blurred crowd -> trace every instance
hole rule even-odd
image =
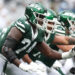
[[[39,2],[43,4],[46,8],[50,8],[55,11],[57,12],[55,13],[59,13],[64,10],[70,10],[74,12],[75,12],[75,0],[0,0],[0,28],[1,28],[5,27],[9,25],[18,18],[24,15],[25,7],[26,5],[31,3],[34,2]]]
[[[20,0],[19,1],[15,0],[0,0],[0,28],[3,28],[8,26],[9,25],[18,18],[24,15],[25,7],[22,1],[21,3]]]

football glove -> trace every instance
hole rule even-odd
[[[72,49],[67,52],[62,53],[62,58],[65,59],[70,58],[74,56],[75,56],[75,47],[72,48]]]
[[[22,62],[19,66],[19,68],[25,71],[26,72],[30,72],[31,74],[31,69],[32,69],[30,65],[23,63]]]

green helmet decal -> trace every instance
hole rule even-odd
[[[53,18],[57,17],[55,12],[53,10],[49,9],[47,11],[46,18],[50,20],[53,20]]]
[[[26,7],[25,14],[27,18],[27,20],[28,18],[30,22],[38,27],[40,27],[42,26],[38,24],[38,22],[37,18],[39,18],[43,19],[45,17],[44,14],[45,12],[46,14],[46,10],[42,4],[38,3],[32,3],[34,4],[30,4],[30,5]]]
[[[56,24],[60,24],[59,23],[57,20],[57,16],[55,12],[53,10],[49,9],[48,8],[46,15],[45,19],[46,17],[45,22],[46,26],[47,24],[46,28],[46,32],[49,33],[51,32]]]
[[[69,29],[69,28],[72,24],[72,21],[74,21],[74,13],[70,11],[64,11],[60,13],[58,17],[58,20],[61,22],[63,26]]]

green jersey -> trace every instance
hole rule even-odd
[[[44,38],[44,31],[40,29],[36,29],[35,35],[31,26],[32,25],[30,25],[25,17],[23,17],[21,18],[16,21],[8,28],[7,29],[5,33],[3,33],[5,34],[1,36],[1,40],[0,45],[2,44],[3,46],[2,42],[3,44],[7,36],[10,31],[11,28],[14,27],[18,28],[22,33],[23,34],[22,38],[18,44],[18,45],[14,51],[18,58],[22,58],[25,54],[26,53],[30,53],[34,47],[35,47],[38,42],[42,42]],[[1,47],[2,47],[2,46],[1,45]]]
[[[39,60],[44,63],[46,66],[51,67],[56,60],[55,59],[49,58],[44,55],[42,53],[38,51],[38,49],[35,47],[34,50],[31,53],[29,53],[30,58],[32,59],[34,62],[35,60]],[[62,26],[57,26],[57,27],[55,27],[54,31],[49,34],[48,36],[45,36],[45,41],[51,48],[57,51],[60,49],[56,47],[57,46],[52,44],[53,41],[56,34],[60,34],[61,35],[62,34],[62,35],[65,35],[65,31],[63,32],[63,27]],[[58,28],[56,29],[56,28]],[[34,52],[33,52],[34,51]]]
[[[36,48],[38,47],[35,47],[29,54],[30,58],[34,61],[36,60],[40,60],[41,56],[42,53]],[[55,35],[54,33],[50,33],[52,34],[48,35],[48,37],[44,37],[46,41],[47,40],[48,40],[47,43],[49,46],[50,44],[48,41],[52,42]],[[50,40],[50,38],[51,38],[51,39]]]
[[[46,66],[51,67],[55,61],[56,59],[51,58],[46,56],[42,54],[41,53],[39,60],[43,62]],[[57,51],[60,49],[56,47],[58,46],[52,44],[53,41],[55,36],[55,33],[51,33],[51,36],[47,39],[49,40],[45,40],[48,45],[53,49]]]
[[[50,43],[50,39],[49,37],[47,41],[46,41],[48,45],[49,43],[49,46],[53,49],[57,51],[59,51],[59,49],[56,45],[52,44],[53,39],[54,40],[55,35],[64,35],[65,37],[66,33],[65,35],[65,30],[63,26],[59,25],[57,25],[53,28],[55,29],[53,31],[54,37],[51,38],[52,40]],[[40,58],[40,62],[41,60],[46,66],[51,67],[54,63],[56,60],[57,59],[49,58],[47,57],[42,54],[41,54]]]

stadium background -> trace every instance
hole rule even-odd
[[[5,27],[9,25],[18,18],[24,15],[25,8],[27,4],[34,2],[41,2],[45,7],[53,9],[55,11],[57,12],[55,13],[59,13],[64,10],[73,10],[71,11],[75,12],[75,0],[0,0],[0,28],[1,28]]]

